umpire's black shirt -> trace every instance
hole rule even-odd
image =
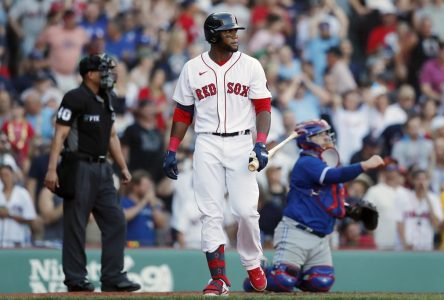
[[[113,94],[100,90],[99,95],[95,95],[83,82],[78,88],[71,90],[65,94],[57,114],[56,123],[63,125],[70,126],[71,130],[64,144],[66,151],[78,152],[89,155],[93,157],[105,156],[108,150],[112,125],[115,119],[115,114],[110,101]]]

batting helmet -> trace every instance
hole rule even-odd
[[[213,44],[218,42],[220,38],[220,31],[235,29],[245,29],[245,27],[239,26],[237,19],[233,14],[226,12],[221,12],[217,13],[210,14],[207,18],[204,23],[204,29],[205,37],[208,42]]]
[[[298,137],[296,139],[298,147],[305,150],[318,148],[320,146],[310,140],[310,137],[321,133],[327,131],[329,134],[333,143],[333,133],[330,132],[331,128],[329,124],[325,120],[321,119],[322,120],[316,120],[308,121],[297,124],[295,130],[298,134]]]

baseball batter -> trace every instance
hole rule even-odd
[[[334,273],[329,242],[326,236],[332,232],[337,218],[343,218],[346,214],[344,203],[345,193],[341,183],[351,180],[364,171],[384,165],[382,158],[376,155],[366,161],[343,167],[338,167],[339,160],[328,166],[325,154],[334,149],[329,125],[324,119],[299,123],[296,130],[299,135],[297,139],[297,144],[302,151],[291,173],[290,186],[283,218],[275,230],[274,240],[275,254],[273,258],[273,265],[266,270],[268,283],[267,290],[278,292],[290,292],[296,287],[304,291],[317,292],[328,292],[334,283]],[[244,288],[248,291],[252,289],[244,283]]]
[[[173,97],[177,104],[174,114],[169,146],[165,156],[164,167],[165,174],[172,179],[177,179],[177,170],[176,151],[195,115],[195,131],[197,135],[194,154],[193,175],[194,194],[198,207],[202,214],[202,250],[206,253],[211,279],[203,291],[205,295],[227,295],[230,282],[225,273],[224,246],[226,242],[223,227],[224,194],[228,191],[231,210],[238,223],[237,247],[242,263],[248,273],[251,286],[258,291],[263,291],[266,286],[266,279],[260,264],[260,260],[263,254],[260,241],[257,206],[259,193],[255,173],[248,172],[248,164],[254,156],[259,162],[258,171],[262,170],[268,162],[268,153],[265,147],[266,140],[270,125],[271,94],[267,88],[264,70],[257,60],[238,51],[238,38],[237,31],[245,28],[238,25],[236,17],[230,13],[222,12],[209,15],[204,24],[205,37],[211,46],[210,50],[187,62],[180,75]],[[252,132],[255,127],[257,134],[256,142],[253,146]]]

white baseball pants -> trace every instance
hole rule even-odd
[[[222,137],[209,134],[198,134],[195,147],[193,166],[193,182],[195,197],[198,207],[202,214],[202,251],[207,252],[213,252],[222,244],[226,244],[223,226],[223,210],[225,199],[225,192],[228,191],[228,204],[234,217],[238,223],[237,242],[237,249],[243,266],[248,270],[258,267],[263,253],[260,241],[259,220],[259,214],[257,210],[259,192],[255,172],[248,171],[248,162],[249,154],[253,147],[251,134],[231,137]]]

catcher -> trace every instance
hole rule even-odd
[[[339,166],[339,157],[333,143],[333,135],[328,124],[324,119],[299,123],[296,129],[299,135],[296,139],[301,153],[291,173],[290,188],[287,198],[287,205],[284,210],[283,217],[276,229],[273,243],[276,250],[273,259],[273,265],[266,268],[267,282],[267,290],[277,292],[290,292],[295,288],[305,291],[314,292],[328,292],[333,285],[335,278],[329,241],[326,237],[333,231],[336,220],[348,216],[354,219],[363,221],[367,229],[372,230],[376,228],[378,216],[376,210],[369,203],[361,202],[351,205],[344,202],[345,193],[342,183],[352,180],[365,171],[383,166],[384,162],[380,156],[376,155],[365,161],[347,166]],[[246,280],[243,287],[247,291],[251,291],[250,286]]]

